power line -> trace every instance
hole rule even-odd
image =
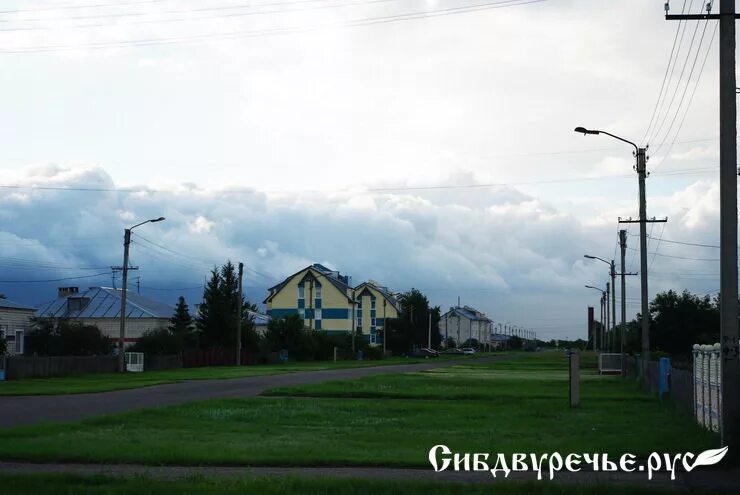
[[[659,163],[654,167],[653,172],[657,170],[663,164],[670,154],[682,129],[697,90],[707,60],[717,33],[719,24],[717,23],[714,28],[713,33],[706,52],[690,98],[686,107],[673,141]]]
[[[677,94],[682,82],[686,67],[689,61],[699,27],[699,21],[696,21],[695,28],[686,54],[686,58],[683,63],[680,74],[669,103],[665,113],[662,118],[658,127],[654,131],[648,141],[651,141],[659,135],[670,113]]]
[[[0,280],[0,283],[39,283],[56,282],[70,280],[82,279],[93,278],[101,276],[108,276],[111,274],[108,272],[105,272],[96,274],[71,277],[67,277],[54,279],[38,280]]]
[[[700,258],[669,255],[659,253],[656,251],[647,254],[651,254],[654,256],[658,256],[662,257],[678,259],[696,261],[718,262],[720,260],[718,259]],[[637,251],[635,248],[626,248],[630,250]]]
[[[680,98],[679,102],[668,129],[661,143],[656,149],[655,153],[657,154],[662,148],[671,132],[678,116],[680,112],[695,69],[703,43],[708,25],[708,20],[705,20],[700,39],[688,77]],[[700,78],[701,74],[697,75],[697,85]],[[697,22],[697,29],[698,27],[698,20]],[[711,41],[710,46],[711,48]]]
[[[393,187],[357,188],[349,187],[338,189],[281,191],[274,190],[262,191],[263,192],[360,192],[385,192],[447,189],[469,189],[529,185],[593,181],[600,181],[604,179],[622,179],[633,178],[633,174],[616,174],[614,175],[607,175],[526,181],[517,181],[477,184],[446,185],[428,186],[403,186]],[[0,184],[0,189],[37,190],[42,191],[77,192],[110,192],[130,194],[145,193],[153,194],[160,193],[179,193],[184,191],[173,189],[132,188],[84,187],[71,187],[24,185]],[[715,170],[715,167],[696,167],[666,172],[656,175],[665,176],[698,175]],[[259,191],[249,190],[218,190],[218,194],[254,194]]]
[[[544,2],[548,0],[504,0],[496,2],[489,2],[467,6],[402,14],[360,18],[328,25],[299,26],[295,27],[254,30],[243,30],[224,33],[210,33],[182,36],[92,43],[77,45],[41,45],[29,46],[7,50],[0,50],[0,54],[34,53],[88,49],[101,49],[163,45],[207,41],[303,33],[329,28],[345,28],[398,22],[474,12],[525,5]]]
[[[672,64],[674,52],[676,48],[679,34],[683,20],[680,20],[677,27],[668,61],[658,96],[649,123],[640,142],[644,142],[651,128],[657,112],[658,106],[664,93],[664,88],[668,79],[669,70]],[[685,13],[686,0],[684,0],[681,13]]]
[[[66,5],[42,7],[31,9],[26,9],[4,10],[0,11],[0,14],[30,13],[35,12],[61,10],[86,9],[96,8],[125,6],[158,3],[169,1],[172,0],[137,0],[135,1],[125,1],[109,3],[105,3],[81,5]]]

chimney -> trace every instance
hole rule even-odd
[[[58,290],[58,297],[66,297],[72,295],[78,294],[79,292],[79,288],[77,287],[59,287]]]

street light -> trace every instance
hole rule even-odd
[[[608,325],[607,323],[607,329],[611,326],[612,333],[611,335],[612,343],[612,348],[616,329],[616,305],[615,296],[616,292],[615,277],[616,276],[615,269],[615,264],[614,260],[608,261],[599,257],[585,254],[584,257],[588,259],[594,259],[605,263],[609,266],[611,279],[611,325]],[[625,302],[623,297],[622,300],[622,304],[624,307]],[[607,320],[609,315],[607,307]],[[621,346],[623,347],[623,338]]]
[[[606,298],[606,293],[603,289],[593,286],[589,285],[585,285],[586,288],[590,288],[599,291],[602,295],[600,303],[601,307],[600,308],[600,325],[603,334],[603,330],[604,324],[603,326],[604,316],[604,302]],[[603,335],[599,340],[599,346],[600,350],[603,350]],[[593,339],[593,351],[596,347],[596,335],[592,335]]]
[[[118,364],[119,372],[125,371],[125,362],[124,345],[125,335],[126,313],[127,287],[127,280],[129,260],[129,248],[131,241],[131,231],[136,228],[147,223],[154,223],[164,221],[166,217],[160,217],[153,219],[149,219],[124,230],[124,253],[122,271],[122,289],[120,313],[120,330],[118,350]]]
[[[613,138],[633,146],[635,150],[636,164],[635,169],[638,175],[639,197],[639,217],[638,221],[640,225],[640,264],[641,286],[641,319],[642,335],[641,339],[642,369],[642,381],[646,384],[649,359],[649,331],[650,325],[649,321],[647,255],[647,240],[646,225],[647,221],[645,188],[646,170],[646,148],[638,147],[635,143],[605,131],[597,130],[590,130],[583,127],[575,127],[574,132],[585,134],[605,134]]]

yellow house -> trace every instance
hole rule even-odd
[[[354,303],[348,277],[327,268],[320,264],[316,263],[288,277],[282,282],[268,289],[270,295],[263,301],[267,306],[267,313],[272,318],[279,318],[292,314],[298,314],[304,321],[306,327],[312,330],[322,330],[331,335],[337,335],[351,333],[352,328]]]
[[[354,290],[355,298],[357,303],[355,327],[358,333],[372,344],[382,344],[384,336],[385,322],[389,319],[397,318],[402,310],[399,302],[388,289],[372,280],[358,285]]]

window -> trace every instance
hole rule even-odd
[[[357,307],[360,311],[362,308],[362,297],[361,297],[358,300]]]
[[[360,328],[362,327],[362,318],[363,317],[359,316],[357,318],[357,327]]]
[[[16,330],[15,333],[15,354],[23,354],[24,350],[24,331],[22,330]]]
[[[315,316],[314,319],[317,320],[321,320],[322,318],[322,310],[320,309],[315,309],[314,312],[315,312]]]
[[[371,318],[371,327],[376,327],[376,318],[372,317],[374,318]]]
[[[298,308],[298,314],[301,319],[305,319],[305,310],[304,308],[300,308],[299,310]]]
[[[315,299],[321,299],[322,297],[322,290],[321,285],[317,284],[315,287]]]
[[[375,309],[376,305],[376,299],[373,297],[371,300],[371,309]]]
[[[377,344],[377,333],[373,332],[371,332],[370,337],[370,343],[373,344]]]
[[[304,299],[304,287],[301,283],[301,285],[298,285],[298,299]]]

